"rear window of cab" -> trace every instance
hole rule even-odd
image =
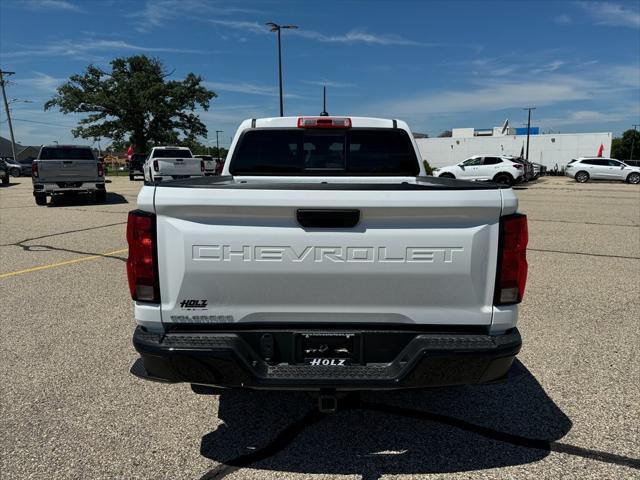
[[[39,160],[96,160],[90,148],[76,148],[54,147],[43,147],[39,156]]]
[[[419,174],[419,164],[410,138],[404,130],[378,129],[355,129],[256,129],[245,132],[241,138],[230,165],[230,173],[237,175],[281,175],[330,176],[349,175],[414,176]]]

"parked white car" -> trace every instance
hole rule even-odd
[[[565,175],[575,179],[578,183],[584,183],[590,180],[614,180],[625,181],[632,184],[636,184],[640,183],[640,167],[634,167],[616,159],[596,157],[581,157],[570,161],[565,170]]]
[[[524,166],[520,163],[513,161],[510,157],[502,156],[475,155],[456,165],[434,169],[433,176],[448,178],[477,181],[492,181],[496,183],[510,185],[522,181],[524,174]]]

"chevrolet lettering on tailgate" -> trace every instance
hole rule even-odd
[[[360,263],[364,262],[399,263],[421,262],[428,263],[452,263],[454,259],[454,254],[465,250],[461,247],[408,247],[400,249],[393,249],[381,246],[377,247],[359,246],[350,247],[330,246],[308,246],[298,250],[288,246],[263,246],[202,245],[193,247],[193,259],[209,261],[237,261],[290,262],[299,263],[307,261],[312,262]]]

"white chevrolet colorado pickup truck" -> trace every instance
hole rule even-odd
[[[179,179],[186,178],[193,176],[203,176],[205,172],[204,163],[201,159],[193,157],[190,149],[183,147],[178,147],[167,146],[163,147],[154,147],[143,165],[144,180],[148,182],[159,182],[165,180]]]
[[[517,198],[510,187],[425,176],[418,150],[407,124],[395,119],[318,117],[250,119],[239,125],[221,176],[184,179],[143,186],[138,198],[138,209],[129,213],[127,232],[129,251],[127,270],[137,325],[132,342],[141,356],[130,369],[134,375],[151,380],[215,386],[330,391],[386,389],[490,382],[505,377],[522,343],[516,326],[518,305],[523,296],[527,273],[526,248],[528,235],[526,216],[517,213]]]

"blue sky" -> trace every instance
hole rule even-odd
[[[162,59],[177,79],[189,72],[197,73],[218,94],[209,111],[200,113],[210,132],[208,142],[215,141],[215,129],[222,130],[221,144],[227,146],[239,122],[246,118],[278,115],[276,38],[263,24],[268,21],[300,25],[298,30],[283,32],[285,115],[318,114],[321,109],[322,84],[328,85],[328,112],[335,114],[405,118],[413,130],[433,135],[454,127],[488,127],[501,125],[507,117],[512,126],[521,126],[526,120],[525,106],[536,106],[532,124],[557,132],[611,131],[618,134],[640,121],[640,2],[555,1],[449,2],[354,1],[286,2],[183,0],[1,0],[0,5],[0,68],[16,72],[7,88],[8,99],[30,100],[11,104],[17,142],[28,144],[74,141],[70,133],[76,118],[53,111],[43,112],[43,104],[69,75],[82,72],[90,62],[106,68],[111,58],[142,53]],[[9,136],[4,111],[0,117],[0,135]]]

